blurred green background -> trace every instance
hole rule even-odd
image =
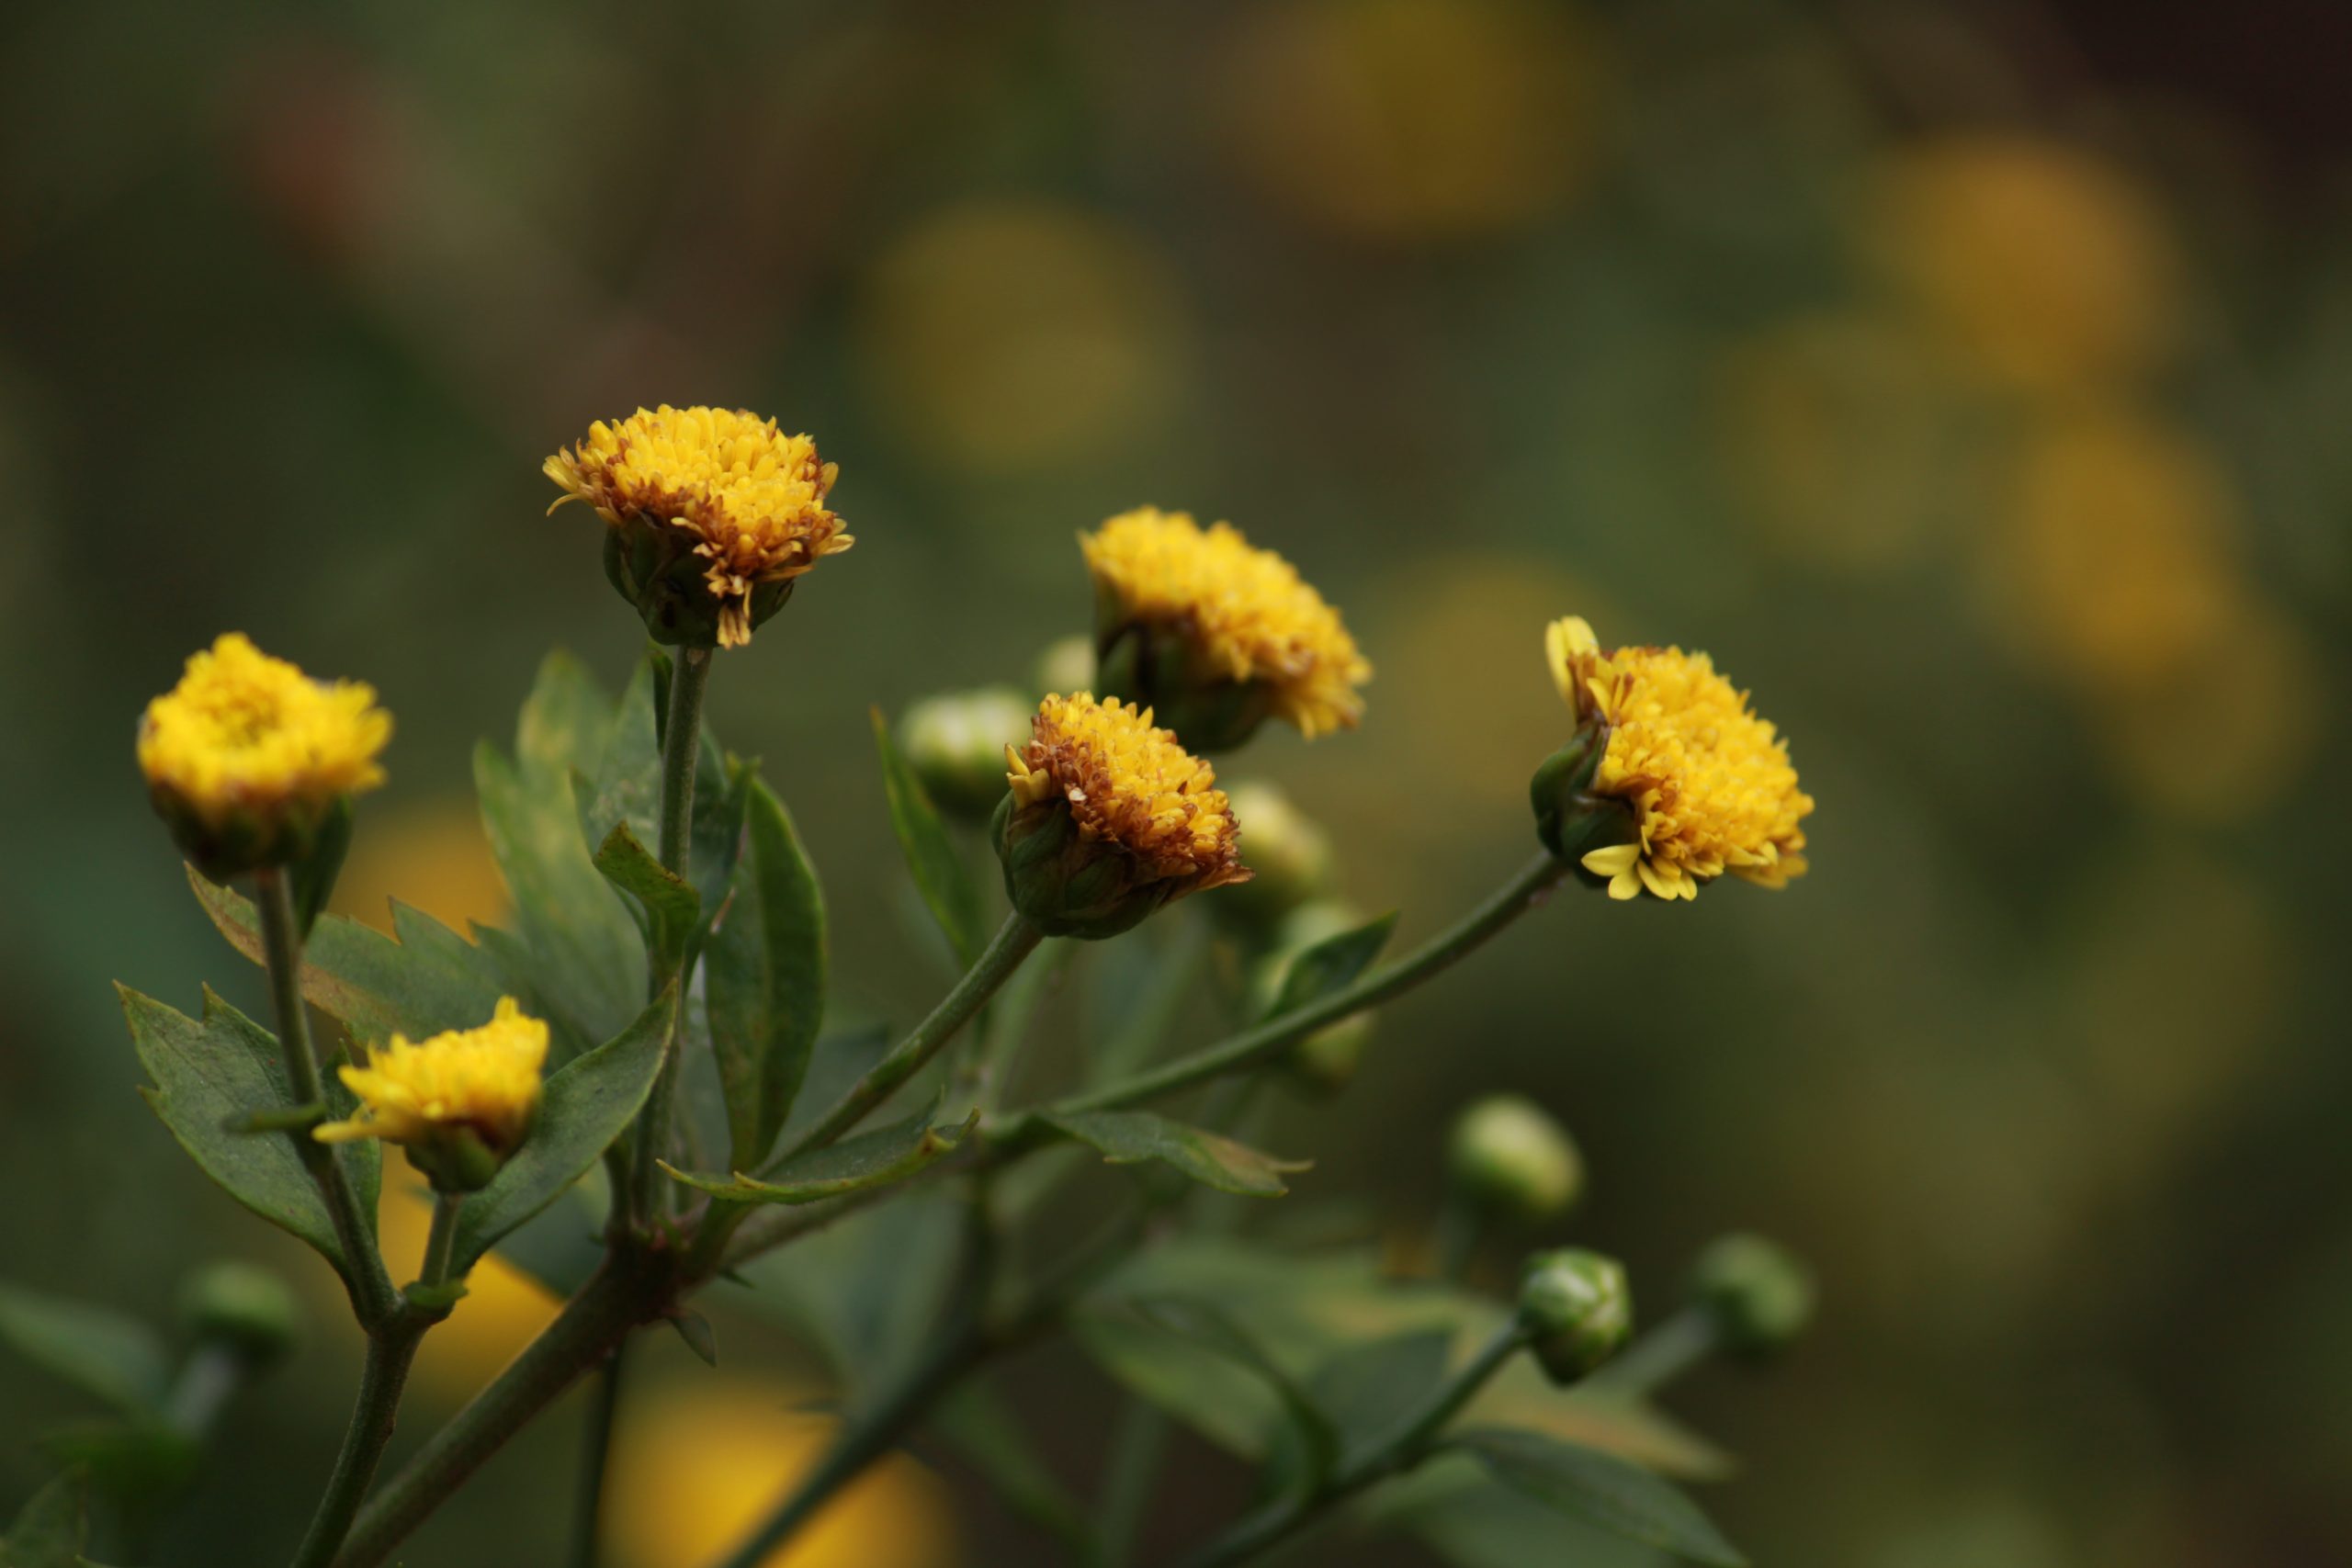
[[[1393,1014],[1345,1097],[1285,1111],[1272,1145],[1318,1161],[1301,1196],[1359,1195],[1402,1237],[1427,1221],[1446,1115],[1487,1087],[1533,1093],[1577,1131],[1596,1180],[1566,1235],[1622,1253],[1654,1299],[1717,1230],[1765,1229],[1817,1263],[1826,1305],[1815,1337],[1768,1375],[1705,1374],[1674,1402],[1748,1460],[1708,1506],[1759,1562],[1896,1568],[2274,1567],[2352,1562],[2352,1192],[2343,1005],[2346,641],[2352,411],[2352,14],[2317,0],[2159,17],[2120,4],[1290,0],[1270,5],[286,5],[109,0],[17,9],[0,48],[0,710],[9,884],[0,931],[0,1277],[164,1319],[172,1281],[207,1257],[276,1261],[311,1292],[311,1348],[249,1401],[155,1561],[242,1566],[285,1554],[345,1416],[355,1359],[322,1269],[198,1179],[141,1104],[110,980],[191,1007],[201,978],[255,1006],[259,989],[195,908],[130,763],[133,721],[189,651],[232,626],[315,671],[370,680],[401,722],[343,902],[494,917],[502,898],[464,803],[471,743],[505,736],[541,650],[560,640],[617,681],[638,647],[581,511],[545,518],[544,454],[639,402],[740,403],[818,434],[857,538],[713,684],[713,722],[779,780],[829,875],[843,991],[900,1012],[910,993],[865,707],[1026,671],[1090,607],[1074,531],[1145,502],[1235,521],[1340,604],[1378,671],[1359,733],[1261,739],[1223,773],[1279,778],[1339,835],[1351,896],[1426,934],[1527,852],[1524,778],[1563,731],[1539,652],[1544,620],[1580,610],[1604,638],[1704,646],[1785,729],[1817,810],[1809,877],[1778,897],[1729,886],[1677,908],[1570,897]],[[749,1348],[715,1380],[664,1339],[621,1479],[626,1568],[693,1568],[644,1544],[664,1519],[744,1506],[815,1441],[790,1359]],[[1034,1547],[948,1462],[888,1468],[796,1565],[1026,1562]],[[577,1419],[568,1408],[496,1462],[410,1556],[446,1568],[552,1561]],[[547,1309],[514,1280],[485,1284],[424,1359],[405,1447]],[[34,1434],[83,1404],[0,1356],[0,1506],[37,1484]],[[1024,1386],[1063,1409],[1057,1457],[1085,1481],[1112,1405],[1091,1372],[1048,1351]],[[1240,1495],[1232,1468],[1188,1446],[1154,1534],[1163,1552]]]

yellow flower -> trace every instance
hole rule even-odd
[[[1806,870],[1802,819],[1813,810],[1773,726],[1752,713],[1747,697],[1715,671],[1708,656],[1674,648],[1624,648],[1604,655],[1584,619],[1567,616],[1547,627],[1546,652],[1555,682],[1580,723],[1608,738],[1589,788],[1592,795],[1622,801],[1633,816],[1638,840],[1591,851],[1580,859],[1586,870],[1608,879],[1611,897],[1633,898],[1645,888],[1660,898],[1694,898],[1699,884],[1727,872],[1761,886],[1778,887]]]
[[[1307,739],[1359,722],[1363,704],[1357,690],[1373,673],[1336,611],[1279,554],[1251,547],[1238,531],[1222,521],[1204,531],[1190,515],[1145,507],[1114,517],[1080,541],[1098,590],[1099,643],[1105,671],[1133,672],[1134,696],[1148,702],[1195,746],[1214,749],[1238,743],[1269,711],[1295,724]]]
[[[544,1021],[523,1016],[514,998],[503,998],[488,1023],[475,1029],[446,1032],[416,1043],[395,1032],[387,1047],[369,1047],[367,1067],[342,1066],[338,1076],[362,1103],[350,1120],[320,1125],[313,1135],[328,1144],[373,1137],[407,1145],[412,1164],[447,1190],[479,1187],[522,1144],[537,1113],[550,1035]]]
[[[243,634],[231,632],[188,660],[179,684],[150,704],[140,726],[136,755],[155,803],[184,848],[206,873],[220,878],[300,857],[334,804],[348,795],[374,788],[385,778],[377,760],[393,728],[367,684],[314,681],[291,663],[263,655]]]
[[[606,565],[616,587],[639,608],[656,635],[677,640],[741,647],[758,623],[780,606],[791,582],[823,557],[848,549],[854,541],[824,503],[837,476],[837,465],[822,462],[809,435],[784,435],[775,423],[741,411],[663,406],[617,422],[594,422],[586,439],[547,458],[542,469],[568,493],[548,509],[574,500],[586,502],[611,525]],[[694,604],[689,584],[698,575],[705,602]]]
[[[1162,904],[1188,894],[1247,880],[1252,873],[1238,862],[1238,829],[1211,766],[1187,753],[1172,732],[1153,727],[1151,711],[1083,694],[1046,698],[1033,719],[1033,738],[1025,749],[1006,748],[1010,793],[996,830],[1014,907],[1049,933],[1099,938],[1127,929]]]

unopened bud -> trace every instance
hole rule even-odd
[[[1555,1383],[1566,1384],[1581,1380],[1615,1354],[1629,1336],[1633,1318],[1630,1292],[1622,1265],[1612,1258],[1583,1249],[1565,1248],[1536,1255],[1529,1260],[1522,1277],[1518,1310],[1521,1321],[1532,1336],[1530,1348]]]
[[[969,821],[985,821],[1006,793],[1004,749],[1028,738],[1033,705],[1022,693],[1011,687],[994,686],[969,691],[939,694],[912,704],[900,722],[899,736],[904,755],[933,800],[944,811]]]
[[[1449,1149],[1450,1176],[1460,1190],[1478,1206],[1531,1223],[1550,1219],[1567,1210],[1581,1195],[1585,1173],[1579,1151],[1559,1122],[1530,1099],[1517,1095],[1498,1095],[1480,1100],[1464,1111],[1455,1123]]]
[[[1302,1039],[1283,1058],[1284,1071],[1292,1083],[1313,1096],[1336,1095],[1353,1080],[1375,1028],[1373,1014],[1368,1011],[1351,1016]]]
[[[277,1362],[289,1353],[300,1337],[300,1314],[291,1292],[275,1271],[244,1263],[222,1263],[207,1267],[189,1278],[181,1292],[181,1316],[198,1341],[225,1344],[249,1365],[259,1369]]]
[[[1057,639],[1040,653],[1033,677],[1039,694],[1098,690],[1096,654],[1092,637],[1082,634]]]
[[[1739,1233],[1720,1237],[1703,1250],[1692,1268],[1691,1292],[1695,1301],[1711,1317],[1724,1353],[1744,1359],[1764,1359],[1786,1348],[1806,1326],[1814,1311],[1815,1294],[1812,1274],[1795,1256],[1778,1244],[1757,1235]]]
[[[1283,790],[1263,781],[1246,781],[1227,791],[1235,818],[1246,825],[1248,855],[1255,876],[1213,906],[1219,915],[1261,931],[1272,926],[1294,909],[1329,891],[1334,854],[1329,836],[1321,826],[1299,810]]]

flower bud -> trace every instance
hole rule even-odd
[[[1283,1058],[1283,1069],[1289,1083],[1309,1095],[1318,1097],[1336,1095],[1352,1082],[1375,1029],[1374,1013],[1366,1011],[1343,1019],[1297,1042]]]
[[[741,626],[741,640],[784,607],[797,579],[755,583],[738,598],[722,601],[710,592],[707,561],[696,551],[700,536],[652,517],[635,513],[606,529],[603,558],[607,581],[636,609],[651,640],[663,646],[707,649],[718,647],[732,624]]]
[[[1773,1241],[1752,1234],[1737,1233],[1716,1239],[1702,1251],[1693,1267],[1690,1288],[1693,1300],[1711,1317],[1724,1354],[1742,1359],[1763,1360],[1786,1348],[1808,1324],[1815,1307],[1815,1289],[1811,1273],[1795,1256]]]
[[[527,1138],[538,1114],[550,1034],[546,1021],[523,1014],[514,998],[499,1000],[491,1021],[476,1029],[449,1031],[413,1043],[396,1032],[386,1046],[368,1046],[367,1066],[343,1066],[338,1076],[359,1102],[352,1117],[315,1127],[312,1136],[325,1144],[371,1137],[404,1145],[411,1164],[442,1193],[471,1192],[485,1188]]]
[[[1482,1208],[1530,1223],[1551,1219],[1569,1209],[1581,1194],[1585,1173],[1579,1151],[1560,1123],[1534,1101],[1520,1095],[1498,1095],[1480,1100],[1464,1111],[1455,1122],[1449,1148],[1449,1170],[1453,1182],[1466,1198]]]
[[[1285,792],[1271,783],[1248,780],[1227,791],[1235,819],[1248,822],[1252,879],[1216,904],[1218,915],[1261,931],[1272,926],[1293,910],[1329,891],[1334,857],[1329,837],[1321,826],[1297,809]]]
[[[1238,830],[1223,792],[1214,787],[1214,773],[1132,705],[1080,695],[1047,698],[1033,718],[1033,739],[1024,750],[1006,749],[1008,794],[990,828],[1003,869],[1008,897],[1017,912],[1045,933],[1092,940],[1121,934],[1167,903],[1192,893],[1246,881],[1252,873],[1238,861]]]
[[[1100,690],[1093,638],[1082,634],[1057,639],[1040,653],[1034,673],[1036,690],[1041,694]]]
[[[210,1265],[191,1276],[181,1290],[181,1317],[198,1342],[228,1345],[246,1365],[258,1369],[273,1365],[289,1354],[300,1337],[300,1317],[292,1293],[277,1272],[243,1262]]]
[[[907,760],[933,800],[944,811],[970,822],[985,821],[1005,794],[1004,750],[1026,736],[1033,706],[1019,691],[1004,685],[939,694],[922,699],[909,707],[900,723],[900,745]]]
[[[1630,1292],[1622,1265],[1612,1258],[1583,1249],[1565,1248],[1536,1255],[1529,1260],[1522,1276],[1518,1310],[1521,1320],[1532,1336],[1530,1348],[1555,1383],[1566,1385],[1586,1377],[1618,1351],[1630,1335],[1632,1317]]]

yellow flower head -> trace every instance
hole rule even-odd
[[[1136,694],[1149,701],[1197,746],[1232,745],[1268,711],[1291,722],[1308,739],[1358,722],[1364,704],[1357,690],[1373,673],[1336,611],[1279,554],[1252,547],[1231,525],[1220,521],[1204,531],[1189,514],[1142,508],[1112,518],[1080,540],[1102,604],[1100,645],[1109,670],[1121,637],[1136,630],[1173,644],[1138,654]],[[1220,691],[1229,699],[1222,705],[1207,700]],[[1195,713],[1210,721],[1195,728]]]
[[[136,755],[153,798],[185,849],[208,874],[222,876],[297,858],[338,799],[381,784],[385,776],[376,759],[389,739],[393,724],[365,683],[316,682],[289,662],[265,656],[243,634],[229,633],[189,659],[179,684],[150,704],[140,725]]]
[[[1248,880],[1252,873],[1238,861],[1238,829],[1211,766],[1187,753],[1172,732],[1153,727],[1150,710],[1082,694],[1046,698],[1033,719],[1033,739],[1024,749],[1006,748],[1010,793],[996,832],[1014,907],[1051,933],[1099,937],[1122,931],[1175,897]]]
[[[584,440],[547,458],[543,471],[568,493],[554,504],[584,500],[616,530],[628,534],[618,568],[607,553],[616,586],[651,617],[645,597],[660,582],[678,587],[669,569],[688,555],[717,615],[716,641],[726,648],[748,643],[753,626],[781,604],[784,588],[824,557],[848,549],[854,541],[825,502],[837,476],[837,465],[821,462],[811,436],[782,434],[776,423],[741,411],[663,406],[615,422],[595,421]]]
[[[328,1144],[373,1137],[407,1145],[412,1162],[442,1187],[478,1187],[522,1144],[537,1111],[550,1033],[545,1021],[523,1015],[514,998],[501,998],[490,1021],[474,1029],[446,1032],[415,1043],[396,1033],[386,1047],[369,1046],[368,1066],[342,1066],[338,1076],[361,1102],[353,1118],[316,1127],[313,1136]]]
[[[1611,897],[1633,898],[1645,888],[1659,898],[1694,898],[1699,884],[1727,872],[1761,886],[1778,887],[1806,870],[1803,822],[1815,802],[1801,791],[1784,743],[1703,654],[1642,646],[1603,654],[1588,622],[1569,616],[1547,627],[1546,652],[1555,682],[1583,727],[1606,734],[1606,744],[1589,787],[1593,795],[1622,801],[1634,816],[1638,840],[1591,851],[1581,858],[1586,870],[1608,879]]]

